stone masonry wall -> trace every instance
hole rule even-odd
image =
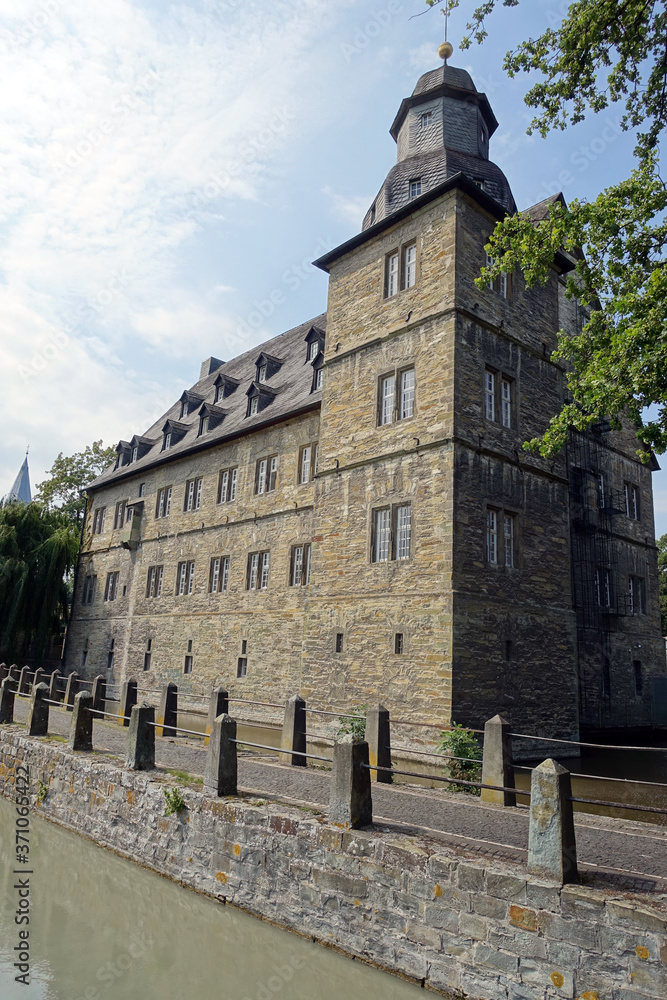
[[[189,788],[183,790],[186,812],[165,819],[164,780],[156,776],[126,771],[91,754],[74,754],[61,747],[4,729],[0,734],[0,793],[13,799],[15,766],[19,763],[30,767],[33,808],[44,816],[180,883],[392,972],[408,977],[447,997],[498,1000],[662,1000],[667,990],[667,911],[636,897],[579,886],[561,888],[526,876],[519,867],[469,858],[433,841],[374,829],[351,832],[329,825],[325,818],[307,811],[245,799],[211,799]],[[34,800],[39,781],[49,788],[40,804]]]

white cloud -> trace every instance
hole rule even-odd
[[[329,185],[321,190],[329,201],[333,212],[336,217],[348,223],[356,230],[360,230],[363,219],[371,205],[373,196],[359,195],[343,195],[334,191]]]

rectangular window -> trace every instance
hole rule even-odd
[[[268,366],[264,365],[259,368],[258,373],[258,383],[265,383],[267,379],[267,367]]]
[[[82,604],[87,605],[93,604],[95,596],[97,579],[96,575],[89,575],[84,578]]]
[[[88,654],[88,650],[83,650],[82,652],[81,663],[82,668],[85,668],[87,664]]]
[[[504,514],[504,544],[505,566],[513,569],[515,563],[514,543],[515,535],[515,519],[513,515]]]
[[[319,352],[319,341],[316,340],[309,343],[308,347],[307,356],[307,361],[313,361]]]
[[[315,377],[315,384],[314,389],[317,390],[321,389],[323,385],[323,368],[321,367],[316,370]]]
[[[255,493],[259,495],[275,490],[278,464],[278,456],[269,456],[269,457],[258,460],[256,466],[255,489]]]
[[[246,582],[246,590],[252,590],[261,589],[263,590],[268,588],[270,561],[270,552],[263,552],[249,553],[248,560]]]
[[[597,568],[595,572],[595,594],[596,604],[600,607],[607,608],[611,608],[611,571],[605,568]]]
[[[395,558],[398,560],[407,560],[410,556],[411,530],[411,507],[409,504],[396,507],[396,545]]]
[[[209,591],[212,593],[219,593],[226,592],[228,588],[230,561],[230,556],[224,556],[222,557],[214,557],[211,561]]]
[[[631,614],[646,614],[645,583],[644,579],[639,577],[629,576],[629,602]]]
[[[95,510],[93,518],[92,534],[101,534],[104,529],[106,509],[104,506]]]
[[[409,193],[410,199],[412,199],[420,196],[422,192],[422,183],[421,178],[416,178],[409,181]]]
[[[486,551],[487,555],[487,562],[493,565],[497,565],[498,561],[498,539],[497,520],[498,518],[497,511],[489,509],[487,512]]]
[[[310,559],[311,547],[309,543],[292,547],[291,555],[290,582],[290,586],[307,586],[309,583],[310,571]]]
[[[596,476],[597,502],[599,508],[604,509],[606,505],[605,481],[602,472]]]
[[[169,516],[170,510],[172,491],[172,486],[164,487],[159,490],[158,489],[156,505],[156,519],[160,519]]]
[[[201,501],[203,478],[198,478],[186,482],[184,506],[184,511],[189,512],[200,509]]]
[[[374,531],[373,562],[381,562],[389,560],[391,535],[391,512],[390,507],[374,511]]]
[[[387,256],[386,261],[385,293],[387,297],[392,297],[398,293],[399,289],[399,255],[397,251]]]
[[[184,659],[184,674],[191,674],[193,669],[193,655],[186,655]]]
[[[114,530],[116,530],[123,527],[125,522],[127,501],[121,501],[116,504],[114,519]]]
[[[509,294],[509,287],[508,276],[506,273],[502,273],[495,281],[490,281],[488,285],[489,290],[496,291],[502,298],[507,299]],[[489,268],[493,267],[495,261],[493,257],[486,253],[486,267]]]
[[[501,388],[501,407],[502,427],[510,428],[512,424],[511,415],[511,404],[512,386],[511,381],[505,378],[501,378],[500,386]]]
[[[640,497],[638,487],[631,483],[625,482],[624,489],[626,512],[627,517],[634,520],[640,520]]]
[[[115,657],[115,640],[112,638],[110,647],[108,651],[107,658],[107,670],[109,671],[113,670]]]
[[[144,671],[150,671],[151,667],[152,655],[151,651],[147,649],[144,655],[144,659],[143,668]]]
[[[336,633],[336,642],[335,647],[336,653],[343,653],[344,633]]]
[[[117,596],[118,591],[119,571],[107,573],[105,589],[104,600],[110,602],[115,600]]]
[[[177,596],[192,595],[194,588],[195,561],[185,561],[178,564],[176,592]]]
[[[155,566],[149,568],[147,576],[146,598],[159,598],[161,594],[161,590],[163,577],[163,565]]]
[[[265,551],[262,555],[260,585],[260,589],[264,590],[268,588],[270,560],[270,553]]]
[[[380,421],[381,425],[391,424],[393,420],[395,396],[395,375],[385,377],[381,381],[381,417]]]
[[[299,462],[299,484],[310,482],[317,474],[318,456],[318,442],[303,446],[300,451]]]
[[[415,375],[414,368],[401,372],[399,419],[404,419],[411,418],[414,413],[415,385]]]
[[[237,678],[245,678],[247,675],[247,658],[244,656],[238,658],[237,665]]]
[[[398,655],[402,654],[404,650],[404,638],[403,633],[396,633],[394,643],[394,654]]]
[[[255,395],[250,401],[250,405],[249,414],[254,415],[258,413],[258,409],[259,397]]]
[[[403,287],[406,289],[413,287],[416,283],[417,269],[417,248],[415,243],[403,249]]]
[[[139,486],[138,491],[138,497],[141,498],[145,496],[145,483],[141,483]]]
[[[172,432],[168,432],[164,435],[163,446],[163,450],[168,450],[171,448],[172,440]]]
[[[228,468],[230,469],[221,470],[219,474],[218,489],[218,496],[217,500],[218,504],[231,502],[235,500],[237,494],[238,474],[238,468]]]
[[[420,119],[420,128],[427,128],[432,122],[433,113],[430,111],[421,114]]]
[[[495,421],[495,390],[496,378],[495,374],[487,369],[485,372],[485,415],[487,420]]]

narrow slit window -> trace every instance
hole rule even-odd
[[[404,419],[411,418],[414,413],[415,385],[415,375],[414,368],[401,373],[400,419]]]
[[[386,297],[392,297],[398,293],[399,287],[399,253],[391,253],[387,258],[386,269]]]
[[[485,415],[487,420],[495,421],[495,374],[487,369],[485,372]]]
[[[343,651],[344,633],[337,633],[336,638],[335,647],[336,653],[342,653]]]
[[[381,384],[382,388],[381,401],[381,425],[391,424],[393,420],[395,395],[395,377],[392,375],[383,378]]]
[[[394,653],[397,655],[403,654],[404,650],[404,638],[403,633],[396,633],[394,640]]]
[[[404,288],[408,289],[412,287],[416,284],[417,270],[417,249],[416,244],[412,244],[404,249]]]
[[[385,508],[375,511],[374,562],[382,562],[389,561],[391,528],[391,512],[389,508]]]
[[[497,512],[494,510],[487,510],[487,539],[486,543],[487,553],[487,562],[493,565],[497,565],[498,561],[498,541],[497,518]]]
[[[515,564],[515,519],[513,515],[504,514],[504,544],[505,566],[509,568],[513,568]]]
[[[512,394],[512,386],[510,381],[505,378],[501,378],[501,407],[502,427],[511,428],[512,424],[511,414]]]
[[[410,558],[411,528],[411,506],[409,504],[397,507],[396,520],[396,560],[406,560]]]

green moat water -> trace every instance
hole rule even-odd
[[[357,994],[368,1000],[408,1000],[424,994],[416,987],[181,887],[40,818],[37,810],[30,813],[30,874],[15,875],[15,829],[15,805],[0,796],[0,997],[4,1000],[184,1000],[205,997],[233,1000],[330,1000]],[[19,941],[15,916],[18,894],[15,883],[30,879],[30,986],[15,982],[15,948]]]

